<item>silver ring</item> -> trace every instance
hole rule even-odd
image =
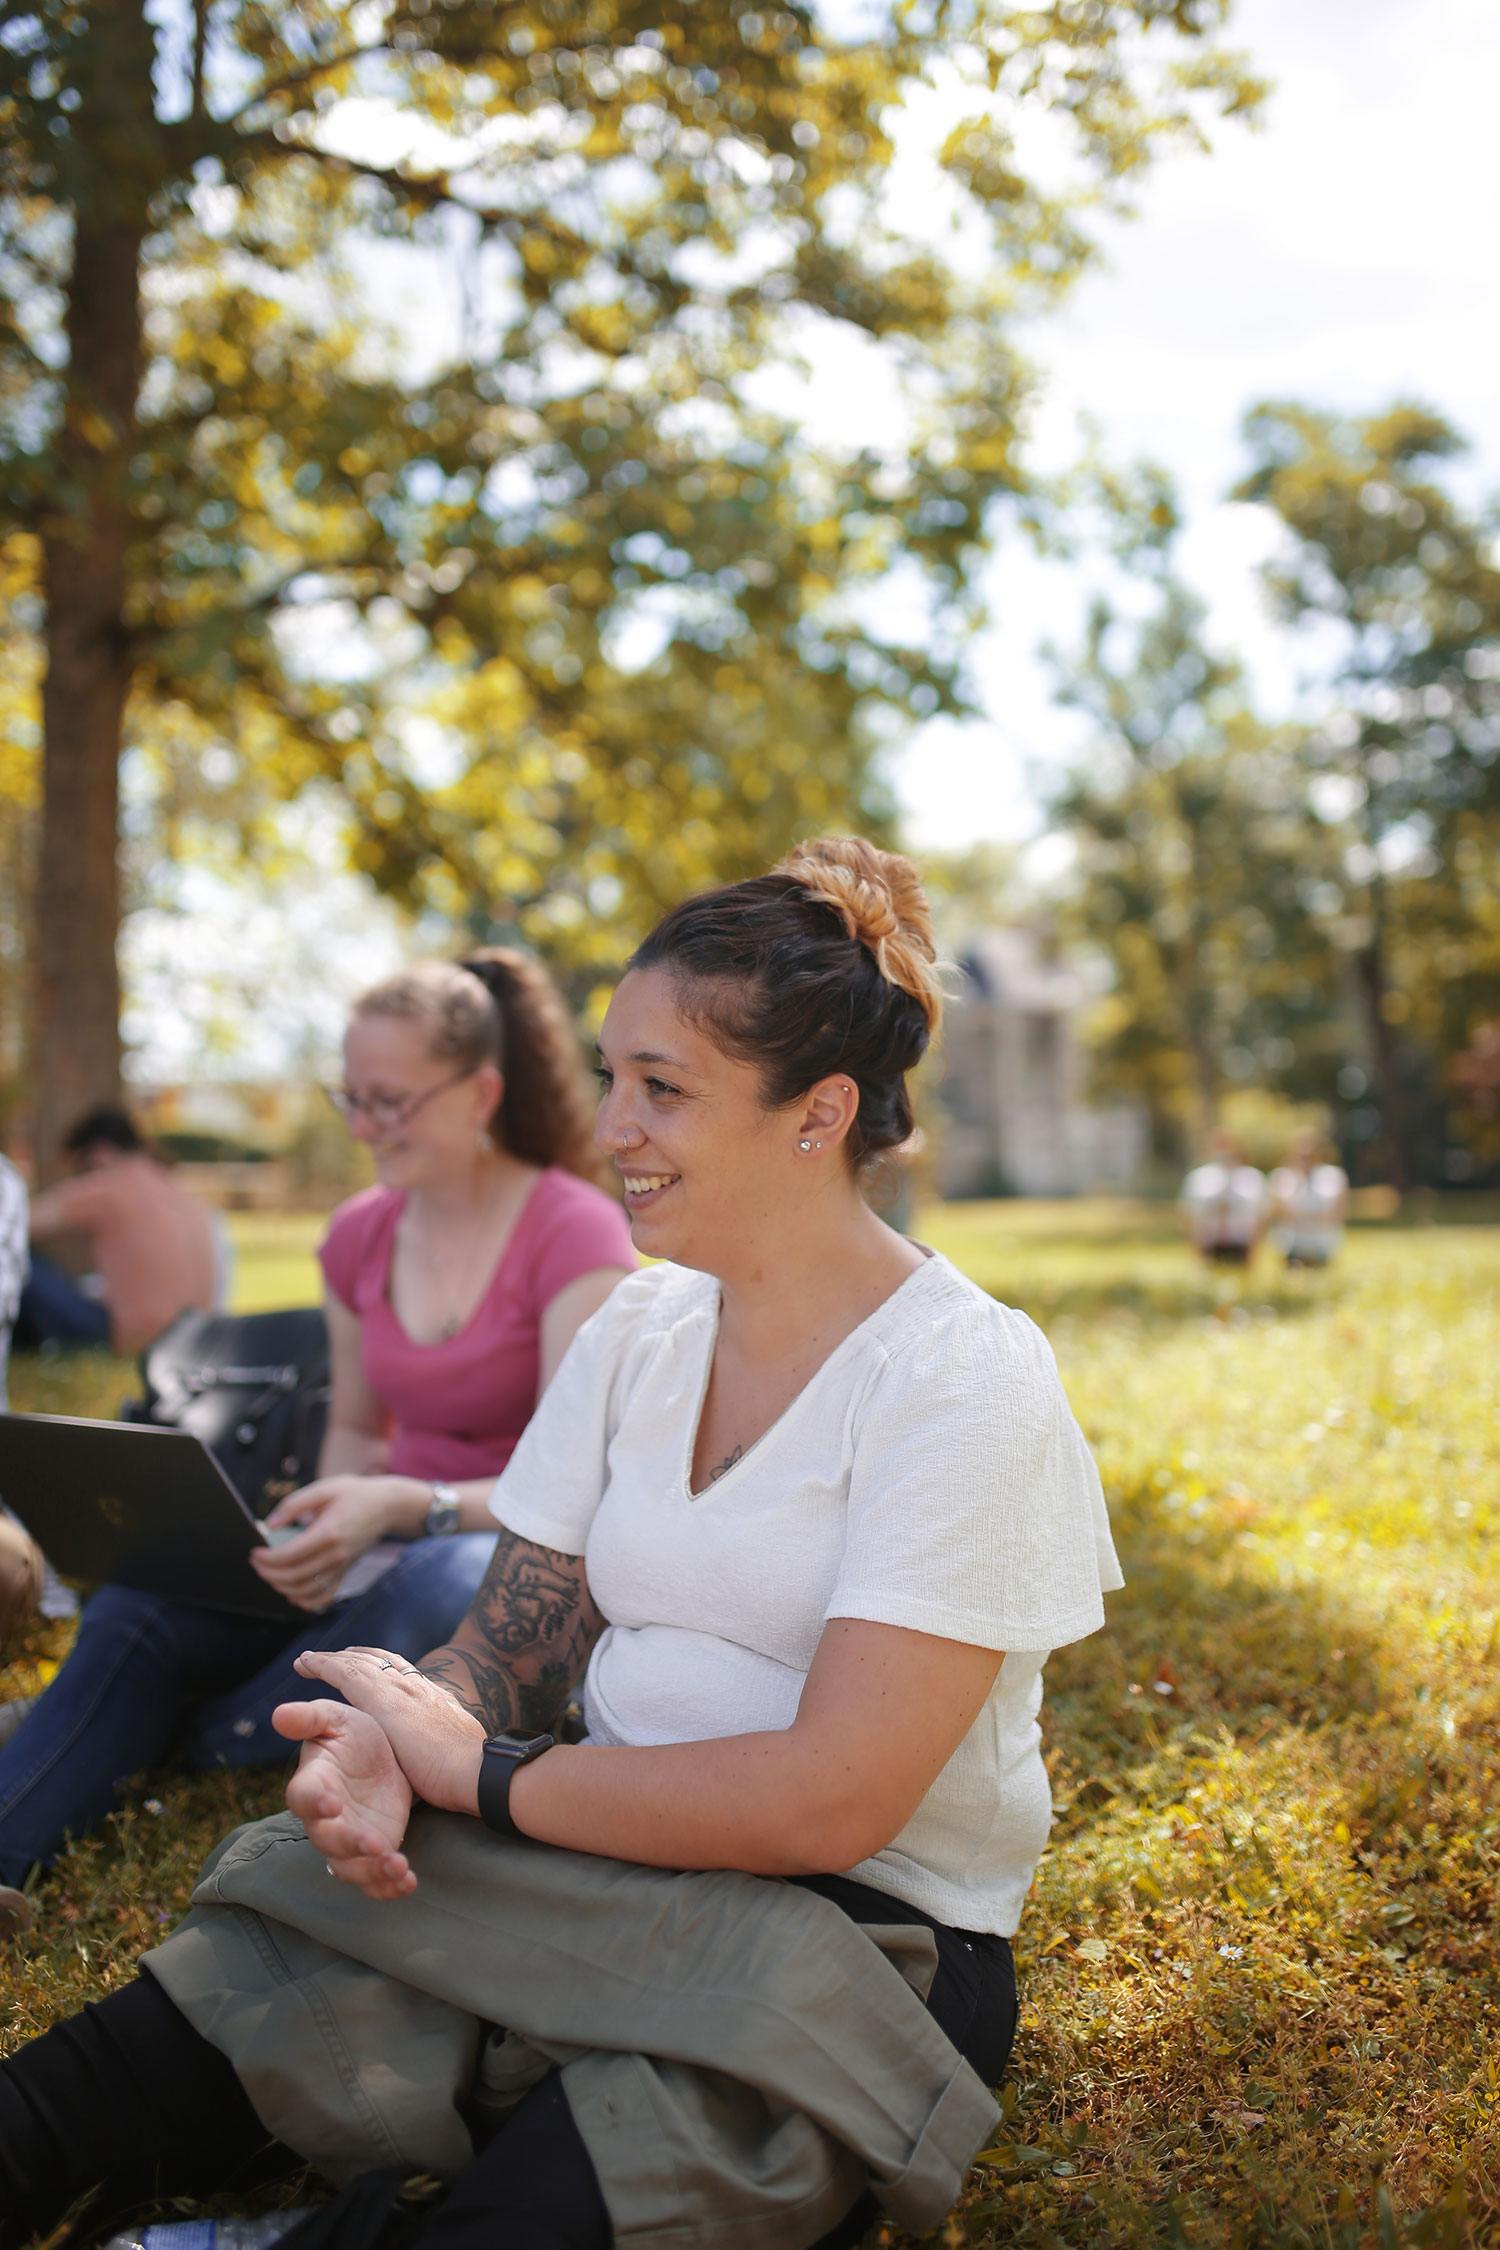
[[[335,1871],[331,1863],[325,1860],[325,1868],[330,1877],[335,1876]]]
[[[395,1660],[385,1657],[379,1660],[378,1667],[380,1670],[384,1671],[396,1668]]]

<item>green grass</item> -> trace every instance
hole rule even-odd
[[[982,2244],[1326,2245],[1328,2250],[1393,2250],[1402,2242],[1500,2244],[1500,1954],[1496,1954],[1500,1707],[1500,1228],[1484,1223],[1354,1229],[1342,1262],[1326,1275],[1208,1273],[1189,1260],[1167,1214],[1131,1204],[998,1204],[926,1210],[918,1231],[1046,1327],[1104,1476],[1129,1586],[1111,1601],[1108,1631],[1052,1659],[1045,1730],[1059,1818],[1018,1941],[1024,2007],[1002,2132],[941,2238],[947,2250]],[[4,1987],[4,2034],[16,2040],[129,1975],[136,1955],[182,1906],[195,1864],[222,1827],[278,1800],[278,1776],[206,1783],[165,1775],[131,1788],[105,1836],[78,1846],[43,1888],[40,1933],[13,1950]],[[17,1403],[92,1412],[123,1388],[119,1363],[92,1359],[18,1371]],[[264,1256],[247,1219],[240,1288],[307,1261],[302,1221],[278,1221]],[[0,1694],[17,1692],[61,1651],[41,1633],[0,1678]]]
[[[229,1214],[228,1224],[234,1255],[231,1289],[231,1308],[242,1313],[318,1303],[321,1296],[321,1277],[314,1252],[326,1225],[326,1217],[315,1213],[277,1215]]]

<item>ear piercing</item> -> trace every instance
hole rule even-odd
[[[822,1145],[821,1141],[815,1142],[804,1138],[799,1141],[798,1145],[800,1150],[805,1153],[815,1149],[821,1149]]]

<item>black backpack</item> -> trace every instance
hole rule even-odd
[[[283,1497],[315,1477],[329,1403],[329,1347],[324,1314],[316,1307],[241,1315],[185,1311],[143,1352],[140,1363],[145,1396],[125,1404],[123,1418],[191,1431],[208,1445],[255,1516],[263,1516]]]

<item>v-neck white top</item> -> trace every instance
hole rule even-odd
[[[519,1537],[586,1559],[590,1589],[608,1624],[588,1666],[584,1713],[592,1741],[653,1746],[789,1727],[824,1625],[831,1617],[870,1620],[1007,1652],[986,1706],[897,1839],[850,1873],[955,1927],[1013,1934],[1052,1816],[1037,1719],[1045,1654],[1103,1626],[1102,1592],[1122,1585],[1097,1472],[1041,1332],[934,1254],[838,1346],[770,1430],[703,1493],[690,1493],[691,1457],[717,1336],[720,1290],[712,1277],[663,1263],[628,1277],[579,1332],[493,1492],[492,1512]]]

